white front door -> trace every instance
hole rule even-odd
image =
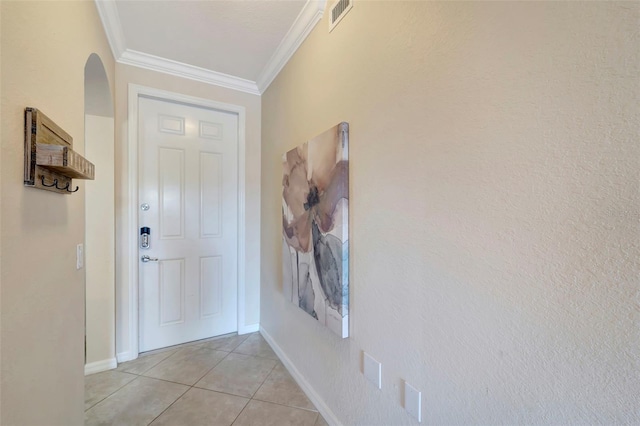
[[[237,331],[237,300],[238,118],[237,114],[141,97],[139,101],[139,226],[150,228],[150,247],[146,249],[139,248],[140,270],[139,305],[140,334],[139,343],[141,352]],[[147,263],[142,260],[143,255],[151,258]]]

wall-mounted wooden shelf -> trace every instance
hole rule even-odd
[[[94,165],[74,151],[67,147],[49,144],[42,144],[38,143],[36,149],[36,165],[44,167],[62,174],[68,177],[93,180],[94,178]]]
[[[72,149],[73,138],[39,110],[32,108],[25,108],[25,169],[24,184],[31,187],[59,193],[69,194],[78,191],[72,187],[72,178],[93,180],[95,172],[94,165]]]

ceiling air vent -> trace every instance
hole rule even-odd
[[[338,0],[330,9],[331,14],[329,22],[329,32],[331,32],[350,10],[353,6],[353,0]]]

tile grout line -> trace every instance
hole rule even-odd
[[[250,397],[245,404],[242,409],[236,416],[229,426],[233,426],[233,424],[237,421],[240,416],[245,410],[246,408],[252,400]]]
[[[271,375],[276,367],[277,365],[277,361],[274,366],[270,369],[268,374],[267,374],[263,380],[257,388],[256,391],[253,392],[250,399],[253,400],[255,395],[260,389]]]
[[[212,342],[229,338],[241,336],[236,332],[218,336],[197,340],[192,342],[188,342],[184,343],[156,349],[144,352],[143,354],[153,355],[165,352],[165,351],[176,350],[181,349],[186,347],[203,345]],[[246,340],[246,338],[242,341]]]
[[[180,350],[178,349],[179,350],[174,350],[173,353],[172,353],[151,366],[140,373],[128,373],[131,374],[135,374],[139,376],[142,376],[147,372],[172,356]],[[140,359],[139,357],[135,360]],[[159,354],[164,352],[160,352],[158,354]],[[127,372],[125,371],[120,371],[123,372]],[[157,355],[156,354],[152,354],[155,355]]]
[[[247,401],[230,425],[235,424],[239,418],[246,410],[251,401],[255,401],[315,413],[314,426],[321,414],[314,405],[314,409],[311,409],[288,404],[264,400],[254,397],[274,373],[278,366],[282,361],[274,354],[275,358],[261,355],[238,352],[235,351],[250,339],[253,334],[249,334],[248,336],[237,343],[226,348],[225,345],[218,349],[207,347],[206,345],[217,340],[222,340],[231,336],[226,336],[219,339],[210,339],[197,343],[189,343],[175,347],[170,354],[153,364],[143,371],[139,373],[124,371],[117,372],[133,376],[134,378],[95,403],[84,411],[85,413],[92,409],[124,388],[142,377],[154,380],[158,380],[187,387],[178,397],[148,423],[148,425],[154,422],[165,413],[177,402],[193,389],[197,389],[242,398]],[[219,390],[215,390],[198,387],[197,384],[215,368],[228,358],[230,354],[236,354],[257,359],[271,360],[275,362],[253,393],[248,397]],[[197,351],[202,349],[224,353],[225,355],[200,376],[191,386],[187,384],[144,375],[148,372],[168,360],[174,358],[174,355],[186,348],[193,348]],[[267,341],[267,346],[272,350],[270,346]],[[161,351],[156,354],[160,354],[165,351]]]
[[[239,412],[231,423],[230,426],[234,426],[233,425],[244,411],[249,404],[251,402],[252,398],[247,398],[247,401],[240,412]],[[234,347],[232,351],[229,353],[239,353],[234,351],[248,339],[250,335]],[[211,391],[210,389],[209,391]],[[225,394],[227,394],[226,392]],[[230,393],[229,395],[231,395]],[[235,394],[234,396],[236,396]],[[275,369],[275,366],[274,367]]]
[[[249,402],[253,401],[257,401],[265,403],[269,403],[289,408],[299,409],[310,412],[315,412],[316,416],[314,420],[314,426],[317,421],[320,414],[314,404],[315,410],[306,409],[304,408],[271,401],[266,401],[259,399],[255,398],[255,396],[269,378],[274,371],[278,365],[278,363],[283,363],[276,354],[276,363],[264,380],[262,382],[258,388],[253,394]],[[250,355],[257,357],[267,359],[271,359],[273,358],[268,358],[257,355]],[[270,350],[274,350],[269,346]],[[247,407],[249,404],[247,402]]]
[[[213,366],[199,378],[197,379],[193,385],[185,385],[181,383],[172,382],[167,380],[164,380],[165,382],[180,384],[184,386],[189,386],[185,391],[160,413],[150,422],[149,422],[147,426],[150,425],[157,419],[161,416],[168,410],[189,391],[194,388],[197,383],[223,360],[232,352],[227,352],[225,356],[221,359]],[[224,351],[218,351],[221,352],[226,352]],[[163,380],[163,379],[156,379],[159,380]]]
[[[269,378],[274,371],[278,367],[278,363],[283,364],[279,358],[275,365],[272,369],[267,377],[262,383],[258,389],[250,399],[253,400],[274,404],[291,408],[293,408],[319,413],[319,412],[313,403],[309,400],[315,409],[311,409],[288,404],[271,401],[261,399],[254,397],[260,389]],[[295,381],[293,382],[299,387]],[[306,396],[302,390],[302,393]],[[286,372],[286,367],[285,370]]]
[[[217,362],[195,381],[193,385],[189,387],[192,388],[210,372],[217,366],[225,359],[229,356],[231,352],[221,351],[217,351],[220,352],[224,352],[227,354]]]
[[[197,386],[198,382],[205,376],[203,376],[191,387],[195,387],[197,389],[205,390],[213,392],[222,393],[227,395],[239,397],[247,399],[252,400],[255,394],[266,381],[276,367],[279,360],[277,360],[275,365],[270,369],[265,378],[259,385],[257,389],[250,396],[242,395],[231,393],[227,391],[217,390]],[[250,357],[270,360],[275,361],[272,359],[266,358],[253,355],[244,354],[236,352],[229,352],[227,356],[226,355],[224,359],[231,354],[237,354]],[[205,374],[206,376],[215,366]],[[216,364],[216,366],[220,364],[222,360]],[[162,380],[161,378],[157,380]]]
[[[227,356],[232,352],[221,351],[215,350],[217,351],[226,353],[226,355],[222,358],[202,376],[197,379],[195,383],[199,381],[214,368],[223,360],[227,358]],[[146,376],[143,372],[140,376],[153,379],[161,380],[172,383],[180,384],[186,386],[193,386],[196,384],[192,385],[189,385],[184,383],[176,382],[169,380],[150,376]],[[147,373],[151,370],[148,370],[144,373]]]
[[[136,376],[130,381],[126,383],[95,403],[88,408],[87,407],[84,411],[85,413],[94,407],[114,394],[121,389],[133,382],[139,378],[139,376],[134,374],[128,373],[122,373],[125,374],[130,374]]]
[[[229,396],[251,400],[252,398],[242,395],[235,394],[224,391],[218,390],[213,390],[208,388],[200,387],[195,385],[191,386],[195,389],[210,392],[222,394]]]
[[[172,351],[173,353],[164,358],[159,362],[161,362],[167,359],[180,350],[189,347],[206,345],[208,343],[234,337],[240,337],[235,333],[230,333],[225,335],[204,339],[192,342],[188,342],[163,348],[160,348],[141,353],[143,357],[139,357],[135,360],[148,356],[157,355],[166,352]],[[236,345],[233,350],[246,341],[251,334],[249,335]],[[154,364],[151,368],[155,367],[158,364]],[[226,351],[222,350],[225,352],[233,352],[231,351]]]
[[[230,426],[233,426],[236,422],[240,416],[246,409],[250,403],[254,400],[253,396],[255,395],[264,384],[268,378],[270,376],[277,365],[277,361],[269,372],[265,377],[265,378],[257,388],[252,394],[243,408],[233,421]],[[246,354],[240,354],[243,355],[248,355]]]
[[[212,392],[216,392],[236,397],[241,397],[241,396],[219,391],[214,391],[209,389],[197,387],[197,383],[205,376],[225,359],[233,352],[222,351],[218,349],[214,349],[217,351],[226,353],[226,355],[221,359],[213,366],[208,370],[199,378],[195,382],[193,385],[184,385],[183,383],[179,383],[161,379],[153,378],[157,380],[162,380],[166,382],[178,384],[185,386],[188,386],[188,389],[182,394],[149,423],[147,424],[150,425],[169,409],[188,392],[193,389],[197,389]],[[231,424],[236,421],[238,417],[253,398],[242,397],[248,400],[240,412],[236,417]],[[275,366],[271,369],[275,368]]]
[[[167,360],[184,348],[192,346],[200,346],[205,344],[210,341],[214,341],[217,339],[213,339],[197,344],[193,344],[177,345],[176,349],[172,353],[167,356],[140,373],[136,373],[125,371],[117,371],[117,368],[112,370],[119,373],[136,376],[132,380],[126,383],[93,404],[84,410],[84,414],[93,408],[116,393],[117,392],[141,377],[164,381],[170,383],[186,386],[190,386],[182,383],[174,382],[143,375],[163,362]],[[226,352],[226,355],[210,369],[204,374],[206,375],[210,371],[231,353],[226,351],[217,351],[222,352]],[[168,350],[149,355],[154,355],[170,351]],[[174,402],[174,403],[184,395],[183,392]],[[195,384],[189,387],[185,393],[189,390],[194,387]],[[204,375],[195,382],[197,383]],[[174,404],[172,403],[167,409]],[[165,409],[160,415],[166,411]],[[156,417],[151,422],[155,421]],[[221,339],[227,337],[222,337]]]
[[[215,390],[203,387],[197,386],[197,383],[213,369],[217,366],[233,352],[229,352],[226,356],[212,367],[201,377],[192,385],[160,378],[155,377],[147,376],[143,374],[137,375],[133,373],[126,373],[129,374],[133,374],[137,376],[137,378],[144,378],[161,381],[165,382],[189,387],[212,392],[220,393],[232,396],[244,398],[249,400],[253,399],[253,396],[266,381],[269,376],[272,372],[277,366],[277,361],[275,366],[271,368],[267,376],[260,384],[257,389],[252,395],[248,397],[245,395],[240,395],[221,390]],[[240,354],[241,355],[250,356],[256,358],[267,359],[273,361],[273,359],[257,357],[252,355]],[[270,401],[264,401],[257,399],[255,400],[265,402],[272,402]],[[275,404],[287,406],[286,404],[282,404],[274,403]],[[294,408],[298,408],[300,407],[288,406]],[[304,409],[308,411],[312,411],[314,410]],[[129,384],[128,382],[125,386]]]
[[[153,419],[146,425],[148,426],[150,425],[164,413],[180,399],[192,388],[190,387],[188,387],[183,393],[178,396],[175,400]]]
[[[284,407],[297,409],[315,413],[319,413],[319,411],[301,407],[276,402],[263,400],[254,398],[250,399],[253,400],[266,403],[271,404],[282,406]]]
[[[232,352],[238,354],[243,355],[250,356],[258,358],[266,359],[270,360],[279,361],[281,360],[278,358],[267,357],[253,354],[248,354],[240,352],[234,352],[236,351]]]

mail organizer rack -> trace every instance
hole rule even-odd
[[[72,149],[73,141],[72,137],[41,112],[34,108],[25,108],[25,169],[24,184],[27,186],[59,193],[70,194],[78,191],[79,187],[72,187],[72,178],[94,180],[95,166]]]

